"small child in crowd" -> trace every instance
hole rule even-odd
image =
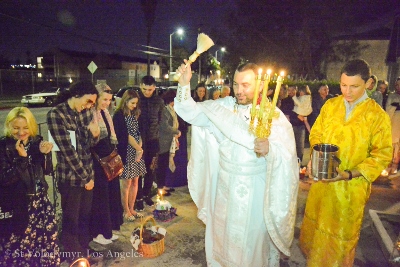
[[[294,96],[293,99],[295,105],[293,111],[297,114],[299,119],[304,122],[308,132],[310,132],[310,126],[308,122],[307,117],[312,112],[311,99],[311,92],[307,84],[299,87],[298,92],[299,92],[299,96]]]

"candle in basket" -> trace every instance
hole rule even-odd
[[[159,192],[160,200],[163,201],[163,192],[160,188]],[[157,197],[157,199],[158,199],[158,198]]]
[[[274,114],[276,105],[280,90],[281,86],[281,85],[283,81],[284,72],[282,71],[278,77],[277,79],[277,83],[273,98],[271,110],[269,115],[269,119],[272,119],[273,115]]]

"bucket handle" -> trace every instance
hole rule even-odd
[[[341,164],[341,160],[335,155],[332,154],[332,159],[336,161],[339,165]]]

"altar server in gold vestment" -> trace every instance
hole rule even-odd
[[[342,161],[338,168],[338,175],[330,180],[318,181],[311,186],[307,200],[300,236],[300,246],[307,258],[307,266],[353,266],[356,248],[362,223],[364,208],[371,191],[371,184],[391,161],[392,152],[391,125],[389,117],[373,99],[368,98],[365,89],[372,83],[370,68],[367,62],[363,60],[351,60],[341,70],[340,84],[342,95],[328,100],[322,108],[321,112],[311,130],[310,137],[310,148],[319,143],[327,143],[339,146],[338,158]]]

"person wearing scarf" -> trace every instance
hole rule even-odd
[[[111,230],[120,230],[120,226],[123,223],[121,197],[119,179],[116,178],[109,182],[106,177],[105,173],[94,153],[100,158],[106,157],[112,153],[118,143],[112,119],[108,109],[112,99],[111,88],[105,84],[99,84],[95,86],[99,95],[96,102],[95,109],[93,113],[93,120],[98,124],[100,129],[99,141],[92,149],[92,153],[94,174],[94,183],[90,225],[90,230],[93,241],[103,245],[109,244],[118,239],[118,235],[113,234]]]
[[[381,92],[377,90],[377,80],[378,80],[377,76],[373,75],[371,75],[372,82],[370,86],[366,88],[366,92],[369,98],[373,99],[382,107],[383,107],[382,105],[383,97]]]

